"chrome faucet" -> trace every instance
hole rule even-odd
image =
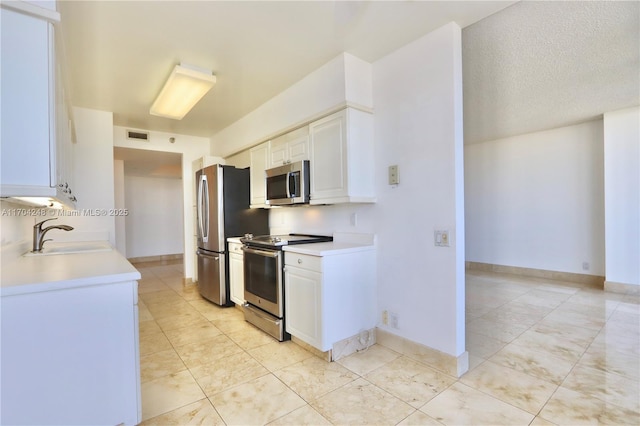
[[[70,231],[74,229],[73,227],[66,225],[55,225],[47,227],[43,229],[42,226],[45,222],[52,220],[56,220],[57,218],[48,219],[38,223],[33,227],[33,248],[32,252],[38,253],[42,251],[44,242],[52,240],[50,239],[43,239],[46,233],[52,229],[61,229],[66,231]]]

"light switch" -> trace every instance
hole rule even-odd
[[[398,165],[393,165],[388,167],[388,177],[389,185],[395,185],[399,184],[399,178]]]
[[[447,247],[450,245],[449,242],[449,231],[447,230],[435,230],[434,233],[434,245],[436,246]]]

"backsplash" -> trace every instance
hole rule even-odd
[[[4,247],[8,245],[32,239],[32,226],[36,223],[36,219],[42,216],[35,216],[36,212],[41,210],[32,207],[4,200],[0,200],[0,246]]]
[[[369,204],[341,204],[337,205],[288,207],[270,209],[270,230],[272,234],[295,233],[303,233],[323,235],[332,235],[337,232],[358,233],[374,233],[373,212],[375,205]]]

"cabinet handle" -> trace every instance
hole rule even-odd
[[[302,264],[302,259],[297,259],[297,263],[300,264]]]

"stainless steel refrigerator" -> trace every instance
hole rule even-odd
[[[232,166],[212,165],[196,172],[197,208],[197,244],[198,286],[200,294],[205,298],[221,306],[230,306],[229,277],[228,237],[242,236],[247,233],[258,235],[269,234],[268,211],[264,209],[250,209],[250,185],[249,168],[239,169]]]

